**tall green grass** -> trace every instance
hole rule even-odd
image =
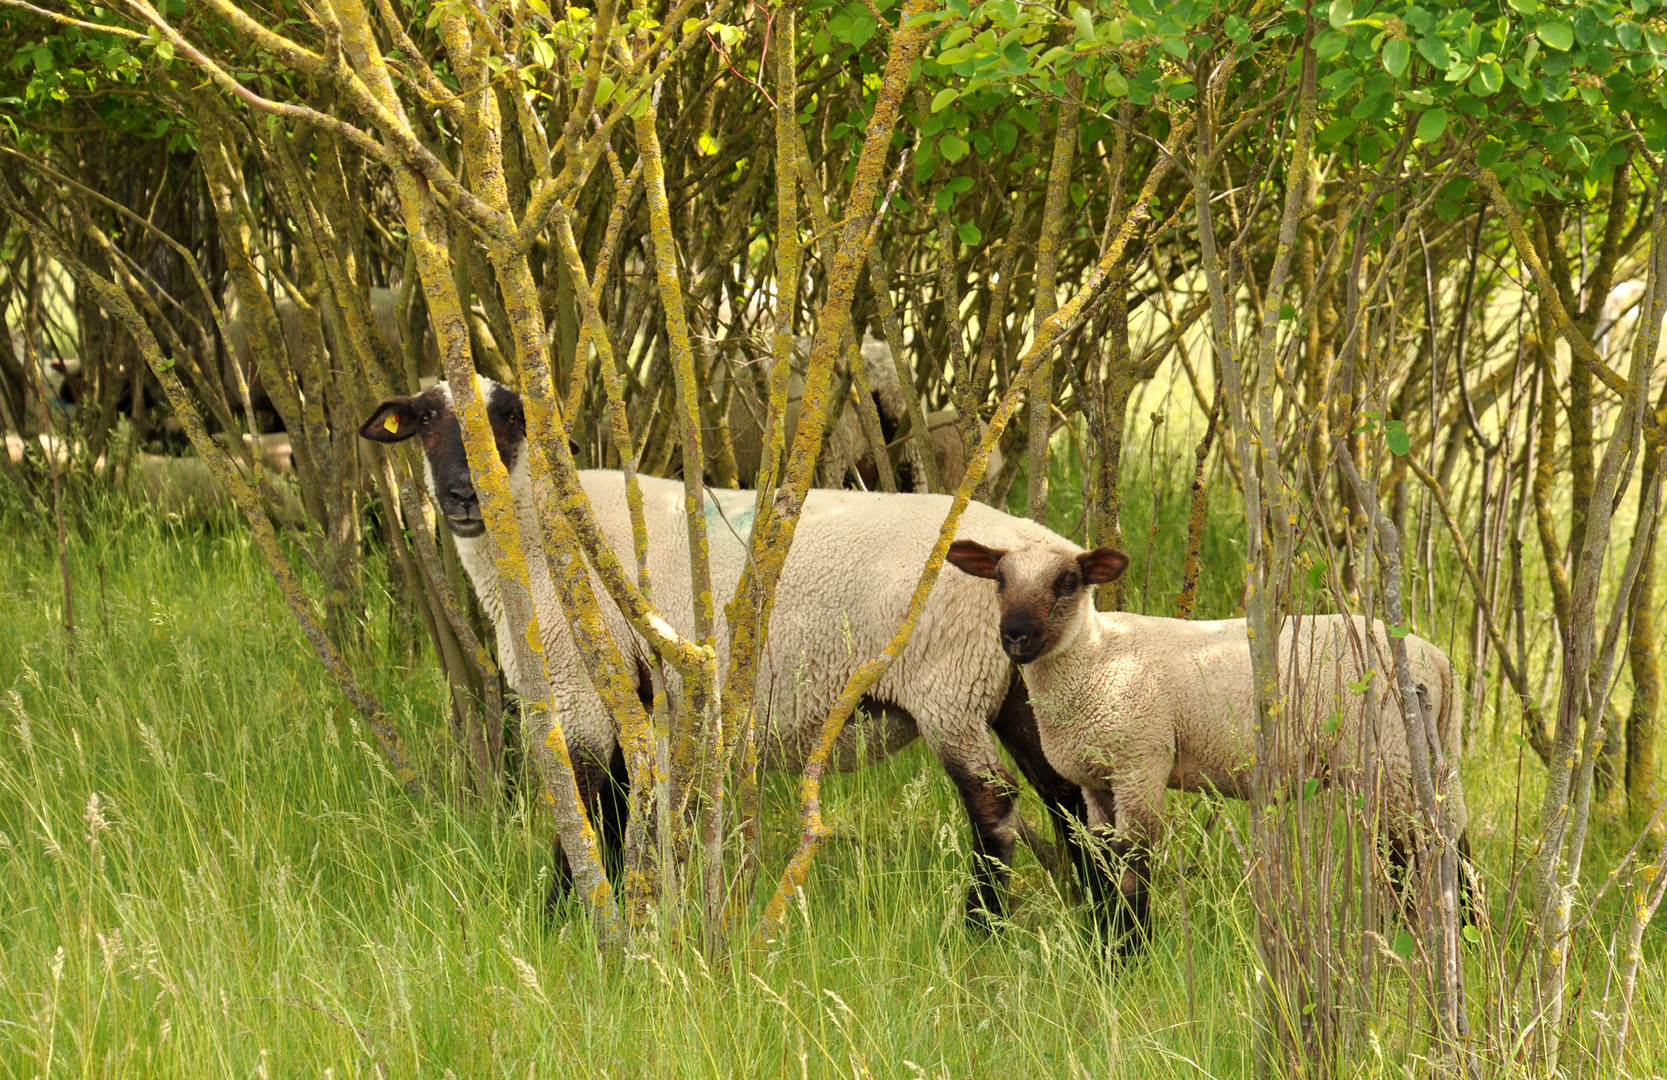
[[[11,504],[0,509],[0,1075],[59,1076],[860,1077],[1238,1077],[1255,1075],[1259,1001],[1251,961],[1252,918],[1223,829],[1206,829],[1210,807],[1181,799],[1156,881],[1157,940],[1138,961],[1108,966],[1083,932],[1078,908],[1021,847],[1011,927],[985,938],[963,928],[968,834],[951,786],[921,747],[828,784],[825,813],[834,827],[782,945],[712,968],[668,935],[649,937],[619,961],[604,958],[577,917],[546,921],[539,902],[549,875],[548,822],[525,798],[501,812],[403,794],[299,637],[255,551],[237,525],[191,525],[115,503],[81,511],[71,553],[79,624],[71,666],[61,626],[61,587],[49,531]],[[394,664],[375,612],[362,669],[432,772],[448,769],[443,686],[431,670]],[[1485,757],[1467,766],[1482,860],[1497,877],[1509,871],[1513,768]],[[1353,1075],[1424,1073],[1421,1016],[1402,997],[1381,1016]],[[1640,990],[1638,1075],[1663,1068],[1663,933],[1652,931]],[[780,867],[796,836],[793,780],[774,775],[766,784],[767,872]],[[1178,566],[1172,523],[1160,522],[1162,551]],[[1138,499],[1129,499],[1129,536],[1146,527]],[[1205,594],[1219,616],[1237,584]],[[1600,835],[1597,866],[1625,835]],[[1028,796],[1024,813],[1040,826],[1041,807]]]

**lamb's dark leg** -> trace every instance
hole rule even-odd
[[[1089,869],[1086,861],[1088,853],[1082,842],[1087,819],[1087,808],[1081,788],[1059,774],[1047,760],[1043,753],[1036,721],[1023,680],[1015,673],[1008,693],[990,726],[1026,779],[1039,794],[1050,816],[1063,858],[1076,871],[1079,883],[1086,884]],[[1067,871],[1063,866],[1054,869],[1061,876]]]
[[[1108,792],[1085,793],[1088,809],[1090,843],[1079,865],[1085,879],[1096,925],[1108,944],[1120,955],[1126,956],[1144,947],[1150,938],[1150,885],[1151,853],[1149,844],[1139,836],[1120,835],[1112,829],[1114,797]]]
[[[1121,954],[1126,955],[1139,951],[1150,942],[1150,889],[1151,851],[1144,842],[1125,838],[1111,842],[1112,855],[1121,869],[1111,926],[1112,938]]]
[[[1014,852],[1017,820],[1014,778],[997,763],[998,774],[973,772],[946,760],[945,768],[957,788],[968,816],[973,838],[973,884],[969,887],[966,903],[966,917],[970,926],[980,930],[989,930],[994,920],[1005,915],[1007,889]]]

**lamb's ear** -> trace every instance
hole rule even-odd
[[[418,426],[415,397],[397,397],[382,402],[358,430],[361,436],[369,440],[384,443],[398,442],[417,434]]]
[[[1104,584],[1115,580],[1122,574],[1129,564],[1129,559],[1123,552],[1111,547],[1101,547],[1078,556],[1078,562],[1084,581],[1090,584]]]
[[[971,576],[989,579],[996,577],[998,563],[1008,552],[991,548],[970,540],[957,540],[952,543],[947,554],[947,562]]]

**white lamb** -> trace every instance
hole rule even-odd
[[[1002,549],[964,540],[953,544],[948,560],[967,574],[996,581],[1001,646],[1022,667],[1045,754],[1056,770],[1084,789],[1090,828],[1108,834],[1114,851],[1125,857],[1125,870],[1114,885],[1104,873],[1090,874],[1090,889],[1116,935],[1146,928],[1149,846],[1161,829],[1165,787],[1246,797],[1253,749],[1253,678],[1246,620],[1192,621],[1096,611],[1090,586],[1116,580],[1128,558],[1110,547],[1089,552],[1058,538]],[[1414,801],[1404,726],[1392,683],[1385,626],[1358,617],[1319,615],[1286,620],[1279,642],[1287,731],[1296,730],[1302,751],[1283,767],[1287,780],[1319,777],[1357,784],[1366,699],[1346,686],[1377,670],[1377,751],[1384,771],[1382,827],[1394,857],[1403,857]],[[1449,659],[1432,643],[1411,635],[1405,639],[1411,671],[1436,721],[1450,774],[1436,779],[1461,838],[1467,817],[1456,767],[1459,756],[1459,706]]]
[[[1061,839],[1075,852],[1068,820],[1082,815],[1081,794],[1047,765],[1015,667],[986,629],[997,613],[994,599],[979,582],[948,572],[939,581],[911,643],[871,692],[865,708],[843,734],[835,765],[850,769],[924,737],[959,790],[974,830],[975,881],[968,894],[968,917],[978,923],[1000,912],[1016,833],[1015,786],[988,734],[992,727],[1047,805]],[[766,766],[797,771],[819,734],[821,722],[856,666],[881,652],[900,622],[951,501],[948,496],[817,490],[809,497],[781,577],[758,689]],[[512,631],[503,620],[496,573],[447,386],[442,382],[415,396],[385,401],[360,429],[365,437],[382,443],[422,436],[428,485],[454,536],[461,560],[502,641]],[[590,686],[566,626],[544,625],[545,654],[561,693],[555,702],[584,794],[600,817],[604,848],[616,858],[623,831],[623,801],[605,794],[625,779],[613,721]],[[650,573],[660,614],[685,634],[693,625],[682,483],[642,477]],[[714,596],[732,596],[742,571],[754,508],[754,492],[708,490],[707,509]],[[525,428],[518,394],[483,380],[487,410],[517,505],[523,538],[538,536],[526,460],[521,451]],[[603,529],[625,566],[635,565],[623,476],[616,471],[585,471],[580,476]],[[1014,545],[1054,538],[1046,529],[975,502],[966,513],[961,532],[994,543]],[[639,668],[639,693],[647,692],[648,650],[613,605],[604,603],[612,635]],[[543,559],[529,558],[533,588],[554,605],[554,590]],[[526,686],[509,649],[501,658],[511,687]],[[727,661],[727,626],[719,626],[720,670]],[[551,899],[565,891],[567,880],[559,875]]]

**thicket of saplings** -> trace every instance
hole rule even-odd
[[[1660,1072],[1662,970],[1656,545],[1667,400],[1657,362],[1667,289],[1662,22],[1650,0],[1271,10],[1249,2],[768,5],[465,3],[123,5],[8,5],[0,182],[0,418],[7,430],[3,615],[22,647],[0,652],[9,716],[0,762],[1,1044],[22,1072],[399,1071],[844,1075]],[[828,773],[832,744],[896,649],[858,668],[800,778],[757,770],[745,746],[770,719],[753,706],[768,603],[814,483],[956,494],[920,588],[931,586],[964,505],[978,497],[1134,560],[1100,605],[1167,617],[1248,619],[1256,691],[1249,802],[1175,795],[1153,872],[1152,941],[1106,941],[1030,794],[1012,902],[993,934],[965,925],[969,830],[940,769],[920,747],[848,776]],[[1410,740],[1418,826],[1393,854],[1370,823],[1377,796],[1340,775],[1279,770],[1309,746],[1279,685],[1278,621],[1331,610],[1381,618],[1380,664],[1349,691],[1392,703],[1377,718]],[[506,697],[501,662],[538,671],[535,624],[568,630],[621,736],[633,815],[622,874],[607,873],[536,685]],[[471,598],[451,533],[425,502],[420,452],[358,438],[378,401],[448,378],[510,619],[499,635]],[[655,592],[596,545],[575,470],[591,465],[680,478],[691,506],[691,573]],[[721,667],[716,613],[673,627],[653,598],[704,590],[702,485],[762,489]],[[1445,761],[1397,643],[1414,631],[1453,658],[1467,741],[1461,762]],[[518,523],[476,373],[519,389],[538,520]],[[616,604],[683,692],[644,702],[596,616]],[[579,886],[551,922],[540,909],[558,833]],[[595,565],[538,595],[523,567]],[[1447,796],[1459,766],[1471,818],[1462,839]]]

